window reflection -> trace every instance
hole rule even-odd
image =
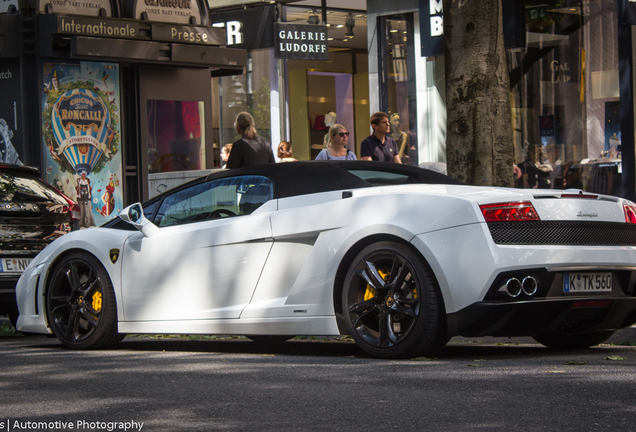
[[[386,47],[387,101],[391,124],[391,133],[398,145],[399,152],[402,163],[418,165],[418,146],[416,132],[416,110],[414,94],[415,88],[413,29],[412,17],[402,16],[386,19],[385,27]]]
[[[578,188],[591,192],[621,195],[620,120],[617,109],[619,102],[618,79],[618,52],[615,29],[618,25],[616,15],[616,3],[612,0],[585,1],[565,0],[555,3],[526,0],[526,49],[508,52],[512,102],[517,182],[517,187]]]
[[[150,173],[196,170],[205,169],[205,150],[204,101],[148,100],[147,107],[148,141],[147,145],[148,157],[148,168]]]
[[[273,185],[270,179],[260,176],[241,176],[216,180],[197,184],[169,195],[164,199],[153,221],[158,227],[164,227],[250,214],[273,197]]]

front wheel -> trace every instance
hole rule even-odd
[[[121,337],[117,332],[116,303],[111,281],[105,269],[95,257],[87,253],[74,253],[69,255],[56,265],[52,273],[46,294],[46,308],[50,327],[57,338],[67,347],[74,349],[93,349],[105,347],[114,344]]]
[[[615,333],[614,331],[600,331],[602,332],[597,332],[582,334],[571,334],[573,335],[550,333],[540,334],[533,337],[536,341],[549,348],[555,350],[568,350],[583,349],[603,343]]]
[[[374,356],[384,358],[406,358],[421,355],[432,355],[444,346],[448,339],[445,326],[445,314],[441,292],[432,271],[424,259],[402,244],[387,241],[373,244],[361,251],[351,265],[345,278],[342,301],[345,320],[349,333],[361,349]]]

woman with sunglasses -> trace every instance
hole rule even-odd
[[[349,133],[343,125],[339,124],[333,124],[329,130],[329,142],[326,148],[324,149],[317,155],[316,160],[356,160],[356,154],[348,150],[347,147]]]

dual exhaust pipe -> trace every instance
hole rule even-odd
[[[507,294],[511,297],[515,298],[519,296],[522,292],[527,295],[530,296],[534,295],[537,292],[538,286],[537,282],[535,278],[531,276],[527,276],[521,281],[516,278],[509,278],[503,287]]]

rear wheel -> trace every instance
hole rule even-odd
[[[570,350],[587,348],[602,343],[611,337],[616,332],[612,331],[601,331],[603,332],[598,332],[582,334],[574,334],[570,335],[551,333],[540,334],[532,337],[538,342],[551,349],[558,350]]]
[[[393,242],[378,242],[367,247],[359,253],[351,265],[345,278],[342,301],[345,320],[349,333],[360,347],[373,356],[385,358],[401,358],[422,355],[432,355],[444,346],[447,341],[443,301],[440,290],[432,271],[426,262],[406,246]]]
[[[116,309],[115,297],[110,279],[106,271],[99,261],[91,255],[86,253],[74,253],[64,258],[53,270],[46,294],[46,306],[49,324],[54,334],[65,346],[75,349],[93,349],[105,347],[118,341],[122,337],[117,332]]]

